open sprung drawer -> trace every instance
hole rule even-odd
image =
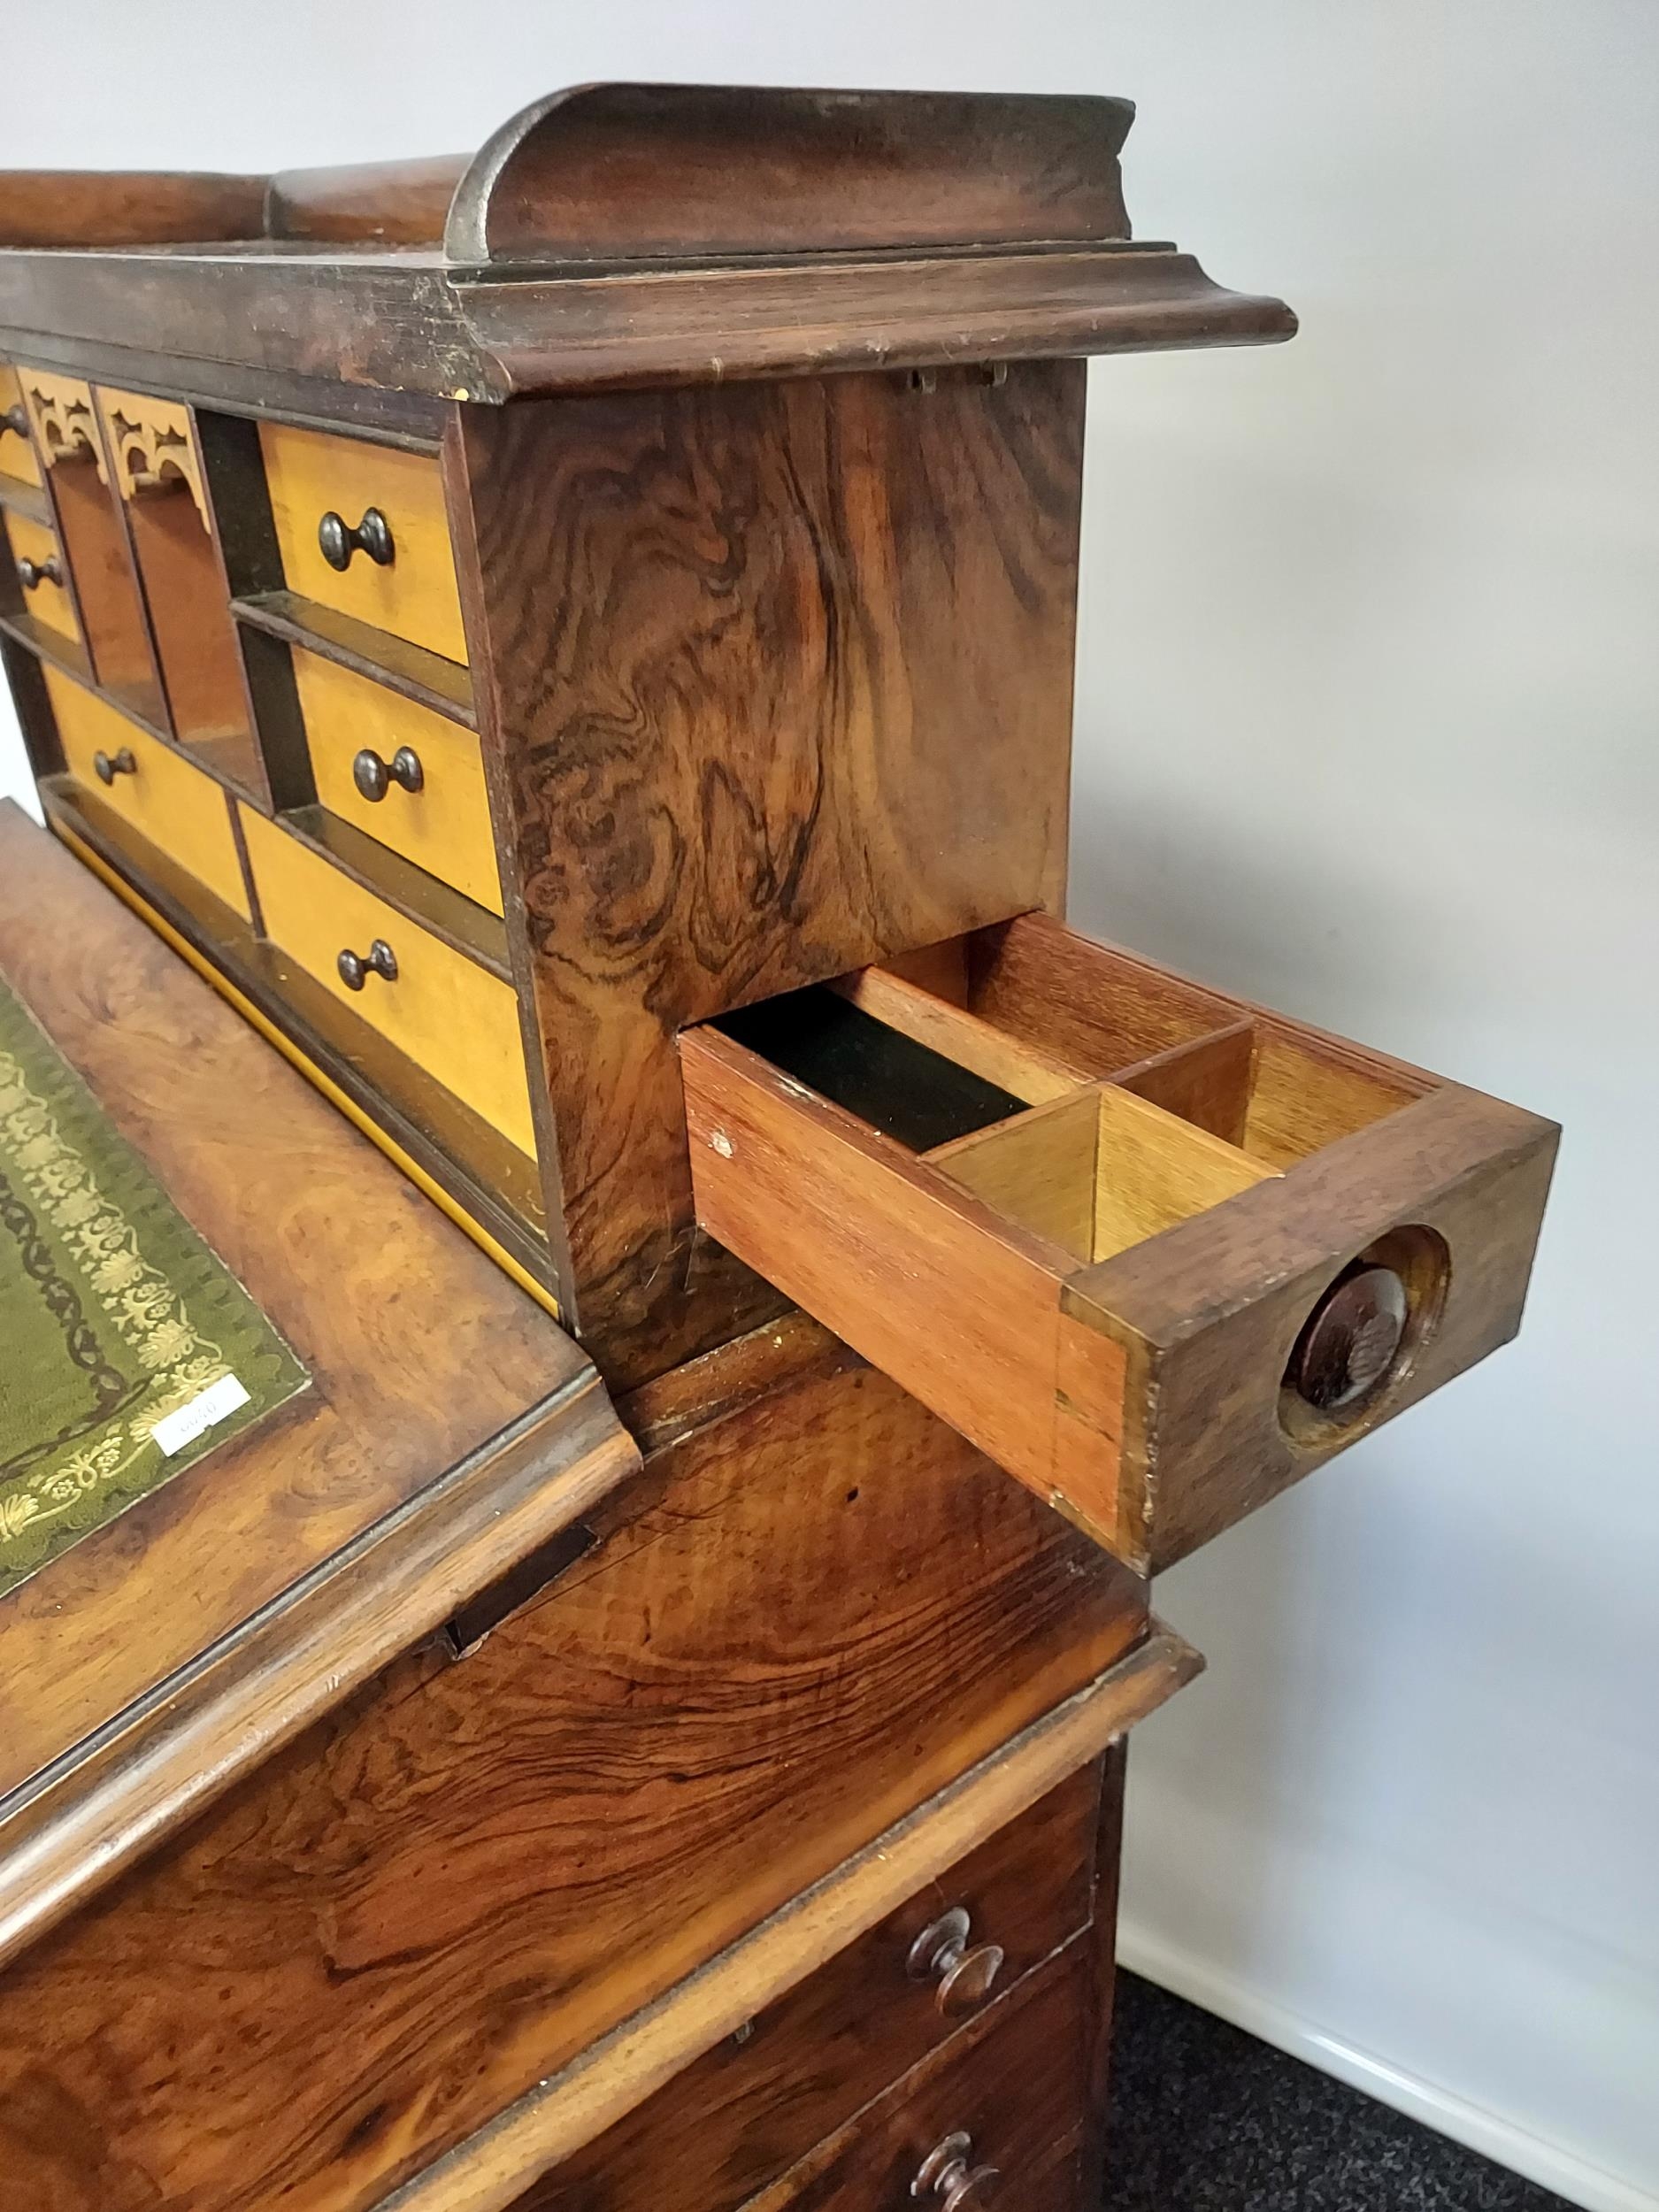
[[[1537,1117],[1194,985],[1033,914],[898,963],[742,1010],[680,1038],[697,1217],[707,1231],[1137,1571],[1156,1571],[1187,1555],[1355,1439],[1483,1357],[1517,1329],[1558,1132]]]

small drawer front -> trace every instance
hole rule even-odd
[[[389,907],[280,827],[243,806],[241,818],[266,935],[352,1010],[522,1150],[534,1156],[535,1148],[517,1002],[511,987]],[[352,989],[342,975],[342,955],[355,956],[361,966],[362,987]]]
[[[29,433],[27,411],[23,399],[22,388],[14,366],[0,362],[0,477],[8,477],[38,488],[42,481]]]
[[[251,915],[225,791],[218,783],[70,679],[47,665],[42,671],[69,772],[80,784],[203,884],[246,921]]]
[[[1353,1440],[1482,1358],[1517,1331],[1555,1148],[1554,1124],[1181,980],[1033,915],[969,941],[956,1001],[888,972],[683,1033],[680,1042],[696,1214],[709,1233],[1139,1572],[1171,1565]]]
[[[319,800],[325,808],[497,915],[503,910],[478,738],[472,732],[354,672],[296,647],[293,664]]]
[[[14,511],[6,516],[5,526],[26,611],[65,639],[79,644],[81,634],[69,587],[68,571],[64,555],[53,533]]]
[[[705,2212],[732,2212],[972,2020],[999,2007],[1023,1978],[1089,1923],[1099,1800],[1099,1766],[1082,1770],[761,2015],[737,2038],[728,2039],[521,2199],[513,2212],[660,2212],[664,2172],[675,2176],[675,2200]]]
[[[1087,1946],[1075,1940],[1066,1953],[1031,1977],[1018,1993],[949,2044],[748,2203],[748,2212],[978,2212],[995,2204],[1043,2212],[1085,2212],[1075,2198],[1077,2154],[1087,2119],[1089,2032],[1092,2004]]]
[[[440,472],[436,460],[394,448],[276,425],[261,425],[260,437],[275,529],[289,589],[459,664],[467,657]],[[339,568],[324,557],[323,534],[330,535],[346,565]]]

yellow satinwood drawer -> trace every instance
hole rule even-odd
[[[526,1154],[535,1151],[517,1002],[511,987],[391,908],[267,818],[243,806],[240,814],[266,935],[366,1022]],[[342,973],[341,955],[354,955],[362,965],[362,987],[351,988]],[[373,961],[377,945],[389,949],[394,972]]]
[[[464,664],[466,653],[439,467],[435,460],[407,450],[279,425],[263,424],[259,436],[286,583],[295,592]],[[371,511],[381,518],[390,540],[380,560],[362,544],[343,549],[348,565],[339,569],[325,557],[319,530],[329,516],[376,548],[375,534],[363,526]]]
[[[478,737],[467,728],[345,667],[296,647],[292,657],[319,801],[322,806],[497,915],[503,910]]]
[[[81,634],[68,586],[68,573],[62,551],[53,533],[14,511],[7,517],[6,527],[23,592],[25,609],[56,633],[79,644]]]
[[[42,480],[28,433],[27,418],[22,397],[22,388],[14,366],[0,361],[0,476],[7,476],[37,488]]]
[[[42,670],[68,770],[75,779],[246,920],[251,915],[225,791],[216,781],[146,733],[89,691],[47,664]]]

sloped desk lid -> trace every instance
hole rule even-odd
[[[0,805],[0,972],[193,1225],[309,1369],[310,1385],[0,1596],[0,1961],[24,1947],[132,1860],[571,1525],[640,1463],[595,1371],[577,1346],[116,898],[13,805]]]
[[[257,175],[0,171],[0,332],[29,359],[119,377],[121,351],[212,365],[198,388],[235,398],[234,370],[324,378],[388,392],[490,403],[526,393],[885,367],[924,367],[1155,347],[1266,342],[1292,334],[1295,319],[1278,299],[1227,293],[1170,243],[1132,240],[1118,157],[1134,113],[1129,101],[1087,95],[972,94],[597,83],[549,95],[507,121],[474,156]]]

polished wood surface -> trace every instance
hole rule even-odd
[[[926,393],[887,375],[467,413],[453,453],[463,572],[474,581],[480,731],[500,826],[514,963],[530,980],[557,1135],[571,1275],[560,1295],[603,1369],[624,1387],[730,1331],[733,1286],[718,1271],[700,1288],[674,1034],[682,1025],[1061,897],[1065,861],[1082,370],[1059,363],[1015,371],[1001,387],[961,372]]]
[[[0,810],[0,967],[195,1225],[265,1309],[311,1372],[311,1388],[88,1538],[0,1602],[0,1793],[14,1793],[412,1499],[434,1479],[586,1371],[572,1342],[431,1208],[144,926],[13,806]],[[201,1777],[211,1786],[223,1745],[204,1747]]]
[[[270,424],[260,425],[260,439],[284,577],[290,591],[460,664],[467,660],[440,475],[434,460],[418,453]],[[385,566],[357,552],[342,572],[323,557],[318,536],[320,518],[334,511],[354,528],[369,510],[379,510],[391,527],[394,557]]]
[[[255,175],[127,171],[12,170],[0,174],[0,247],[35,249],[81,245],[92,237],[113,245],[149,245],[184,241],[234,240],[259,235],[263,225],[266,180]]]
[[[462,726],[340,664],[302,649],[294,651],[294,667],[319,801],[323,807],[499,915],[503,906],[478,739]],[[367,799],[354,779],[354,760],[365,749],[389,764],[404,747],[414,752],[420,767],[420,787],[411,793],[391,780],[380,800]]]
[[[459,182],[445,229],[446,251],[457,262],[667,260],[858,249],[1127,239],[1118,155],[1134,113],[1130,102],[1083,95],[1022,96],[600,82],[553,94],[511,119],[495,134]]]
[[[526,2096],[542,2123],[549,2085],[595,2044],[979,1765],[1005,1820],[1055,1785],[1189,1669],[1177,1647],[1129,1660],[1145,1622],[1142,1588],[878,1374],[810,1363],[801,1377],[706,1423],[648,1461],[637,1510],[603,1519],[600,1543],[462,1662],[412,1685],[392,1678],[336,1726],[313,1732],[231,1793],[192,1838],[157,1855],[12,1965],[0,1991],[0,2051],[20,2055],[0,2095],[0,2146],[28,2185],[64,2203],[130,2212],[165,2181],[196,2212],[264,2204],[274,2172],[297,2212],[357,2212]],[[773,1995],[985,1838],[947,1819],[921,1863],[895,1839],[857,1886],[856,1921],[769,1947]],[[595,2132],[660,2081],[647,2067],[584,2087],[580,2107]],[[698,1985],[671,2070],[720,2036],[718,1994]],[[97,2109],[96,2134],[42,2138],[38,2119],[50,2109]],[[1003,1747],[1053,1714],[1059,1732],[1011,1763]],[[1122,1692],[1091,1686],[1120,1661]]]
[[[240,855],[223,787],[85,688],[50,667],[43,673],[68,771],[77,781],[157,845],[246,920],[250,911]],[[134,768],[105,782],[94,764],[99,757],[111,761],[124,750],[131,754]]]
[[[239,817],[266,934],[357,1017],[389,1039],[526,1154],[534,1151],[517,1003],[511,987],[349,879],[279,826],[245,807]],[[360,990],[349,989],[337,967],[342,949],[366,958],[376,941],[391,944],[397,963],[393,980],[371,976]]]
[[[966,1912],[970,1941],[997,1946],[1002,1960],[986,2002],[1001,2001],[1024,1977],[1088,1924],[1094,1905],[1101,1770],[1093,1763],[897,1908],[796,1988],[762,2012],[526,2193],[514,2212],[647,2212],[658,2202],[664,2164],[671,2165],[680,2201],[702,2212],[727,2212],[777,2177],[961,2027],[964,2014],[941,2011],[933,1979],[911,1970],[910,1955],[930,1925],[952,1910]]]

